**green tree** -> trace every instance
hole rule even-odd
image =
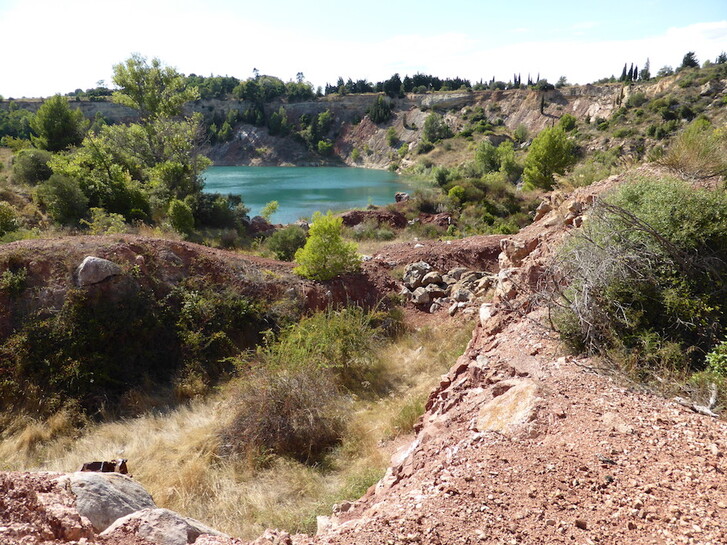
[[[558,125],[564,129],[564,131],[568,132],[572,130],[576,127],[577,121],[576,117],[570,114],[566,113],[559,119]]]
[[[174,230],[184,235],[188,235],[192,233],[194,229],[194,217],[190,206],[178,199],[174,199],[170,203],[168,211],[168,216],[170,224]]]
[[[186,87],[185,78],[172,67],[164,66],[158,58],[154,58],[150,61],[138,54],[133,54],[129,59],[113,67],[113,81],[120,89],[113,94],[113,101],[137,110],[142,120],[150,120],[161,117],[173,117],[181,114],[183,104],[200,97],[197,87]]]
[[[60,95],[55,95],[44,102],[30,122],[30,126],[38,136],[31,138],[36,147],[54,152],[63,150],[81,143],[83,139],[85,129],[87,124],[80,110],[70,108],[68,100]]]
[[[49,165],[52,156],[50,152],[43,150],[29,148],[18,152],[13,162],[13,174],[16,182],[33,185],[48,179],[53,173]]]
[[[37,186],[36,191],[36,197],[39,202],[47,211],[55,221],[64,224],[77,224],[86,214],[88,210],[88,200],[76,179],[58,174],[53,174],[48,180]]]
[[[402,96],[402,83],[398,72],[389,79],[383,83],[383,90],[390,98],[394,98]]]
[[[313,217],[313,222],[310,227],[308,239],[304,247],[295,252],[295,261],[299,264],[293,271],[304,277],[322,281],[331,279],[342,274],[359,271],[360,265],[360,259],[356,251],[356,244],[343,241],[341,234],[342,230],[342,218],[333,216],[330,210],[326,215],[316,212]]]
[[[650,65],[650,60],[651,59],[647,58],[646,62],[640,73],[640,76],[639,76],[642,81],[647,81],[651,78]]]
[[[498,170],[499,166],[499,162],[497,154],[497,148],[488,140],[483,140],[479,145],[475,153],[475,163],[482,168],[482,171],[486,173]]]
[[[0,237],[5,235],[6,233],[14,231],[18,229],[18,222],[17,215],[14,208],[6,201],[0,201]]]
[[[391,117],[392,113],[390,104],[383,96],[379,95],[374,103],[367,111],[367,113],[372,122],[379,124],[388,121]]]
[[[297,225],[290,225],[277,231],[269,237],[266,243],[268,247],[275,255],[277,259],[284,261],[291,261],[294,257],[296,252],[306,244],[306,233],[304,229]]]
[[[564,173],[566,169],[575,162],[575,145],[568,137],[563,128],[559,126],[545,129],[534,139],[530,147],[525,161],[523,178],[526,184],[532,187],[537,187],[550,190],[555,182],[554,175]]]
[[[269,221],[272,215],[273,215],[278,211],[279,207],[279,203],[276,199],[267,203],[262,209],[260,213],[260,216]]]
[[[690,51],[684,55],[680,69],[689,68],[694,68],[699,67],[699,63],[696,57],[695,52]]]
[[[387,131],[386,134],[386,138],[387,144],[391,147],[395,147],[398,142],[396,131],[394,127],[390,127]]]
[[[441,115],[436,113],[431,113],[426,119],[423,126],[423,138],[428,141],[433,143],[443,139],[449,138],[452,136],[452,132],[448,125],[444,121]]]

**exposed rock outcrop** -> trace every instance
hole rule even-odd
[[[121,274],[122,270],[117,264],[109,260],[93,256],[86,256],[76,270],[76,276],[78,285],[82,287],[99,283],[110,277]]]
[[[120,518],[143,509],[156,507],[150,494],[137,482],[128,476],[116,473],[100,473],[78,472],[60,477],[57,481],[61,486],[71,491],[76,498],[76,506],[79,513],[90,521],[96,531],[101,532]]]

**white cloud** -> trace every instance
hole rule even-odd
[[[0,16],[0,34],[10,53],[0,56],[0,95],[16,97],[46,95],[94,86],[100,78],[110,82],[112,65],[124,60],[133,52],[156,57],[186,73],[232,75],[243,78],[251,75],[253,68],[290,80],[301,70],[316,86],[335,82],[338,76],[382,81],[395,72],[412,75],[417,71],[445,77],[461,76],[475,81],[492,77],[508,81],[514,72],[538,74],[552,81],[565,74],[570,82],[587,82],[618,73],[625,62],[642,65],[649,56],[653,73],[662,65],[678,65],[686,51],[695,51],[699,60],[714,59],[727,44],[727,20],[670,28],[660,35],[625,41],[588,41],[588,31],[597,24],[588,20],[575,24],[558,41],[516,42],[492,46],[487,35],[407,33],[372,43],[365,34],[352,32],[351,39],[332,39],[317,29],[286,27],[280,20],[267,25],[247,18],[243,11],[236,13],[186,0],[77,0],[71,4],[47,0],[20,2]],[[514,29],[511,40],[520,40],[527,29]]]

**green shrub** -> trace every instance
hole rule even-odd
[[[643,92],[637,91],[639,92],[632,93],[627,100],[626,106],[630,108],[635,107],[637,108],[649,101],[646,96]]]
[[[424,123],[422,136],[424,140],[431,142],[436,142],[443,139],[450,138],[452,135],[452,131],[443,119],[441,115],[436,113],[431,113],[426,119]]]
[[[191,208],[183,201],[175,199],[170,202],[167,214],[169,219],[170,224],[174,230],[184,235],[190,235],[194,230],[194,217]]]
[[[279,208],[279,203],[276,199],[267,203],[262,209],[260,213],[261,218],[262,217],[269,222],[271,216],[277,212]]]
[[[367,114],[373,123],[379,124],[388,121],[392,115],[392,111],[390,103],[382,96],[378,96],[374,104],[367,110]]]
[[[114,297],[104,296],[92,290],[73,290],[68,293],[61,309],[54,314],[31,316],[0,344],[0,411],[11,407],[22,408],[34,414],[47,414],[69,401],[78,402],[90,415],[118,405],[130,390],[146,388],[156,390],[193,375],[209,386],[235,370],[231,357],[259,342],[260,331],[272,327],[258,306],[232,290],[215,291],[201,285],[178,287],[163,299],[123,275],[118,280]],[[25,269],[16,269],[0,278],[16,294],[25,281]]]
[[[417,153],[420,154],[424,154],[429,152],[433,150],[435,146],[434,145],[433,143],[427,140],[422,140],[417,147]]]
[[[351,158],[353,162],[357,162],[360,160],[361,156],[361,154],[358,148],[354,148],[351,155]]]
[[[519,143],[522,143],[526,141],[528,137],[528,130],[526,126],[521,123],[515,130],[513,134],[514,140]]]
[[[77,224],[86,214],[88,210],[88,198],[81,189],[79,182],[75,179],[59,174],[53,174],[48,180],[38,185],[36,189],[36,196],[41,206],[43,206],[54,220],[63,224]]]
[[[355,244],[346,242],[341,238],[342,226],[342,218],[333,216],[330,210],[326,215],[316,212],[310,227],[308,239],[304,247],[295,252],[295,260],[299,265],[293,270],[298,274],[307,278],[324,281],[346,273],[357,272],[360,267],[360,259],[357,254]]]
[[[17,215],[14,208],[6,201],[0,201],[0,237],[4,236],[7,233],[17,230],[19,228]]]
[[[727,341],[724,341],[719,344],[706,356],[707,370],[716,374],[724,378],[727,378]]]
[[[27,274],[27,270],[24,266],[15,270],[7,269],[0,275],[0,290],[6,292],[12,297],[16,297],[22,293],[26,286]]]
[[[559,120],[558,124],[564,131],[568,132],[572,130],[576,127],[577,123],[577,119],[573,115],[565,113]]]
[[[590,222],[564,249],[554,269],[555,278],[569,279],[570,288],[559,292],[557,322],[566,341],[575,347],[603,354],[627,354],[634,367],[641,369],[665,368],[682,373],[704,367],[704,354],[710,351],[727,327],[725,308],[727,288],[727,195],[723,192],[692,188],[681,181],[644,179],[622,187],[595,208]]]
[[[523,178],[528,186],[546,189],[551,189],[555,181],[554,174],[564,174],[567,168],[575,162],[575,145],[568,137],[563,129],[559,127],[545,129],[533,140],[525,160]]]
[[[328,156],[332,155],[333,151],[333,143],[328,140],[320,140],[317,144],[317,150],[319,154],[324,156]]]
[[[90,208],[91,217],[91,221],[81,220],[81,223],[88,226],[90,234],[95,235],[99,235],[117,233],[123,233],[127,230],[127,226],[124,221],[124,217],[120,214],[108,213],[104,210],[100,208]]]
[[[380,225],[375,219],[371,219],[355,226],[351,230],[351,237],[355,240],[359,241],[364,240],[378,240],[385,241],[394,239],[396,236],[395,232],[387,226]]]
[[[49,152],[44,150],[34,149],[25,149],[18,152],[13,162],[13,174],[16,182],[23,184],[35,185],[48,179],[53,173],[48,163],[53,155]]]
[[[398,143],[398,139],[395,128],[391,127],[387,130],[386,135],[386,141],[388,146],[391,147],[396,147],[397,143]]]
[[[297,251],[305,245],[306,241],[306,232],[302,227],[295,225],[290,225],[277,231],[267,239],[266,244],[269,249],[274,253],[277,259],[284,261],[292,261]]]

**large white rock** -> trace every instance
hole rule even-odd
[[[120,518],[100,534],[104,537],[111,536],[118,532],[121,536],[126,535],[125,528],[131,529],[134,534],[158,545],[184,545],[196,542],[201,535],[209,535],[223,537],[227,536],[193,519],[185,517],[175,512],[161,508],[148,508],[130,514]]]
[[[475,425],[477,431],[495,431],[507,435],[512,435],[522,426],[531,422],[534,417],[540,398],[540,388],[535,382],[529,379],[513,379],[499,382],[493,388],[493,393],[496,397],[481,407]]]
[[[137,482],[124,474],[114,473],[77,472],[59,477],[57,480],[60,485],[70,490],[76,497],[76,505],[79,513],[89,519],[96,531],[103,531],[118,519],[136,511],[143,509],[156,507],[151,495]]]
[[[98,283],[112,276],[118,275],[122,273],[121,269],[117,264],[105,259],[92,256],[87,256],[78,267],[76,273],[78,284],[81,287]]]

